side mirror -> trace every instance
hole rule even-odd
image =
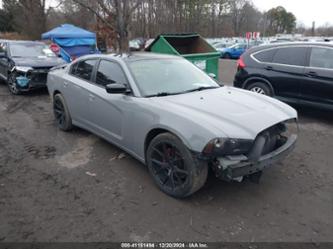
[[[112,83],[114,84],[109,84],[105,86],[106,92],[112,94],[121,94],[130,93],[131,91],[126,85],[117,83]]]
[[[208,73],[208,76],[214,79],[216,79],[216,75],[213,73]]]

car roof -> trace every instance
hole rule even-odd
[[[3,42],[5,42],[9,44],[40,44],[44,45],[46,44],[40,41],[36,41],[22,40],[3,40]]]
[[[80,59],[96,58],[96,57],[101,58],[105,58],[105,59],[109,58],[121,60],[126,61],[136,61],[140,60],[159,59],[182,59],[182,57],[174,55],[163,54],[150,52],[135,52],[131,53],[113,54],[96,54],[88,55],[78,58]]]
[[[271,48],[280,47],[286,47],[305,46],[321,46],[332,47],[333,49],[333,45],[332,43],[324,42],[282,42],[280,43],[266,44],[258,46],[253,47],[251,48],[251,52],[255,52]]]

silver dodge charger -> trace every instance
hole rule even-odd
[[[255,93],[226,86],[222,86],[204,72],[186,60],[180,57],[150,53],[135,53],[124,55],[91,55],[79,58],[65,67],[54,68],[48,75],[47,85],[52,101],[56,123],[61,130],[68,131],[74,126],[83,128],[101,137],[120,148],[147,165],[153,180],[160,189],[171,196],[179,198],[191,195],[205,184],[209,167],[219,178],[229,181],[240,181],[245,177],[256,180],[260,178],[262,171],[288,155],[295,146],[298,131],[297,112],[289,106],[275,99]]]

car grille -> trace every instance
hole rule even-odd
[[[47,73],[42,73],[44,74],[38,73],[32,73],[30,77],[31,81],[41,83],[46,83],[47,77]]]
[[[31,72],[29,76],[29,77],[32,82],[41,83],[46,83],[47,79],[47,75],[49,71],[50,68],[34,68]]]

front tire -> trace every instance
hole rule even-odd
[[[147,163],[149,171],[154,181],[162,191],[171,196],[178,198],[183,198],[192,194],[201,188],[206,183],[208,172],[208,163],[202,162],[195,158],[179,138],[170,133],[164,133],[155,137],[151,142],[148,147],[146,155],[147,157]]]
[[[57,94],[54,96],[53,103],[53,109],[55,118],[57,125],[60,129],[64,131],[68,131],[72,129],[72,120],[67,106],[65,100],[61,94]]]
[[[7,83],[8,87],[9,90],[11,94],[16,95],[20,95],[22,93],[18,87],[16,81],[16,74],[17,73],[13,72],[12,73],[8,75]]]
[[[261,82],[256,82],[251,84],[250,84],[245,88],[248,90],[260,94],[268,96],[273,96],[271,88],[266,84]]]

